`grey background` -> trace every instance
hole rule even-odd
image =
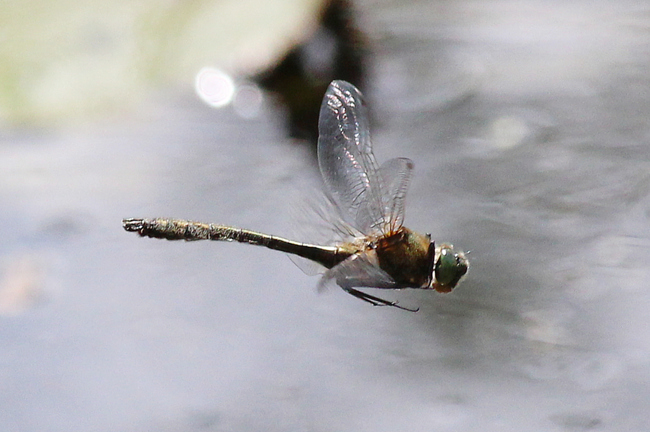
[[[339,291],[316,294],[316,279],[304,275],[282,254],[240,244],[166,242],[139,238],[121,231],[121,218],[168,216],[223,223],[283,235],[291,234],[290,207],[319,178],[310,151],[285,137],[281,111],[268,99],[256,119],[241,118],[229,107],[218,110],[205,106],[186,84],[152,84],[122,109],[68,122],[65,113],[54,123],[4,121],[0,133],[0,429],[8,431],[252,431],[634,431],[650,429],[649,239],[650,191],[648,7],[647,2],[533,1],[418,2],[356,1],[359,25],[368,38],[370,70],[366,94],[374,119],[373,135],[378,160],[404,155],[416,161],[416,171],[408,199],[406,225],[471,252],[469,278],[449,296],[420,291],[386,293],[404,304],[421,306],[418,314],[368,306]]]

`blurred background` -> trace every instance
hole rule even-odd
[[[4,4],[0,13],[0,427],[4,431],[504,431],[629,431],[650,429],[650,146],[650,4],[642,1],[424,1],[366,0],[325,2],[312,0],[157,2],[89,2],[29,0]],[[347,79],[362,89],[371,111],[375,152],[380,163],[397,155],[414,159],[416,168],[408,199],[406,226],[470,252],[472,266],[465,282],[450,295],[414,290],[380,294],[421,310],[416,314],[364,304],[339,290],[316,294],[317,278],[306,276],[282,254],[241,244],[168,242],[141,238],[121,230],[122,217],[175,217],[228,224],[280,235],[292,235],[291,207],[320,184],[314,149],[319,104],[330,79]]]

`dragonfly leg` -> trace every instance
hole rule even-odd
[[[345,291],[351,295],[357,298],[367,302],[375,306],[389,306],[411,312],[417,312],[420,308],[413,309],[405,307],[398,305],[397,301],[389,301],[366,293],[352,288],[344,288]]]

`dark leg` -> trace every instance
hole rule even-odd
[[[394,302],[383,299],[352,288],[344,288],[344,291],[357,298],[367,302],[375,306],[390,306],[407,311],[412,312],[417,312],[420,308],[413,309],[405,307],[398,305],[396,301]]]

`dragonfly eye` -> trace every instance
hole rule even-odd
[[[435,276],[436,282],[440,287],[444,287],[450,291],[459,283],[461,279],[468,271],[469,263],[462,252],[455,254],[451,245],[442,245],[440,252],[440,255],[435,265]]]

